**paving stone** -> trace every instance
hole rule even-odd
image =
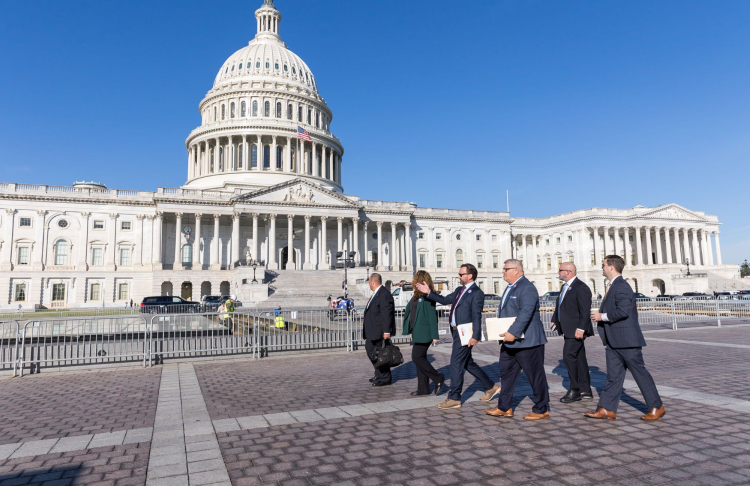
[[[313,410],[304,410],[302,411],[293,411],[289,414],[298,422],[313,422],[321,420],[325,418]]]
[[[249,417],[241,417],[236,419],[238,423],[242,429],[251,429],[269,427],[268,421],[262,416],[251,416]]]
[[[82,436],[77,436],[61,438],[51,449],[49,453],[60,453],[87,449],[94,436],[90,435],[84,435]],[[112,445],[118,445],[117,443]]]
[[[323,408],[315,409],[316,412],[327,420],[329,419],[344,418],[351,416],[345,412],[337,407],[329,407],[327,408]]]
[[[214,421],[213,424],[214,430],[217,432],[227,432],[237,430],[241,430],[241,427],[235,418],[230,418],[228,419],[223,419]]]
[[[279,412],[281,413],[269,414],[265,414],[263,416],[266,420],[271,426],[280,425],[285,425],[297,423],[297,421],[290,413],[286,412]]]
[[[38,440],[26,442],[24,443],[10,455],[11,459],[15,458],[42,455],[47,454],[53,446],[57,443],[58,439],[48,439],[44,440]]]

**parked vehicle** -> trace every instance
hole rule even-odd
[[[205,295],[207,296],[202,296],[201,301],[202,312],[216,312],[224,299],[220,296],[215,296]]]
[[[636,300],[652,300],[652,298],[647,296],[646,295],[639,292],[635,292],[634,295]]]
[[[156,314],[177,313],[201,313],[201,303],[197,302],[192,302],[176,296],[152,296],[150,297],[145,297],[140,305],[140,313]]]
[[[551,291],[544,294],[539,298],[540,304],[545,305],[543,304],[550,305],[551,305],[555,303],[560,293],[559,291]]]
[[[710,300],[712,297],[706,294],[698,292],[686,292],[677,298],[677,300]]]
[[[657,302],[658,301],[669,301],[676,300],[678,296],[676,295],[662,294],[656,297]]]
[[[406,284],[402,286],[397,287],[392,291],[392,295],[394,300],[394,307],[397,309],[403,309],[409,302],[413,298],[414,292],[410,284]]]
[[[337,316],[345,316],[356,312],[354,305],[354,300],[350,298],[346,298],[345,296],[339,296],[338,298],[332,299],[328,313],[329,317],[329,320],[333,321]]]

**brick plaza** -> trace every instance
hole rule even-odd
[[[468,374],[462,409],[443,412],[433,406],[446,396],[410,397],[416,386],[416,374],[408,345],[402,347],[406,362],[394,371],[394,385],[375,389],[367,383],[373,371],[362,350],[276,355],[260,360],[241,358],[171,362],[152,368],[73,368],[0,381],[0,486],[90,484],[125,485],[458,485],[597,485],[614,484],[705,485],[750,484],[750,324],[735,320],[734,325],[702,326],[675,331],[644,326],[648,344],[643,353],[667,408],[667,417],[652,424],[638,419],[647,408],[629,375],[616,422],[584,420],[582,412],[593,409],[597,402],[558,403],[568,384],[560,339],[551,339],[546,348],[546,366],[551,398],[551,420],[527,423],[520,417],[531,409],[530,388],[523,376],[515,395],[516,418],[502,419],[485,416],[478,383]],[[593,385],[600,391],[605,379],[604,349],[597,337],[586,340]],[[490,342],[477,345],[473,357],[497,382],[499,345]],[[443,343],[430,351],[436,368],[448,375],[450,343]]]

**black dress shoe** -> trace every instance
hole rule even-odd
[[[369,381],[370,383],[374,383],[376,380],[376,378],[372,377],[374,378],[370,378]]]
[[[435,388],[434,393],[435,395],[439,395],[443,388],[445,380],[445,378],[444,377],[441,381],[437,382]]]
[[[560,397],[560,402],[565,403],[570,403],[574,402],[581,401],[581,393],[577,391],[569,390],[567,394],[561,398]]]
[[[593,398],[593,394],[590,390],[589,392],[583,392],[580,394],[582,399],[592,400]]]
[[[431,393],[427,392],[428,393],[411,392],[410,395],[413,396],[419,396],[428,395]]]
[[[391,382],[374,382],[373,381],[372,386],[376,387],[385,386],[390,386],[391,384]]]

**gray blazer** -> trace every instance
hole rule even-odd
[[[637,306],[633,291],[629,284],[620,276],[613,281],[600,307],[600,312],[607,314],[608,322],[598,322],[599,335],[604,345],[608,344],[612,349],[623,348],[633,348],[647,346],[638,321]]]
[[[498,309],[498,317],[517,317],[509,329],[509,332],[518,338],[524,334],[524,339],[517,339],[511,343],[504,343],[509,348],[528,348],[546,344],[547,340],[540,316],[539,296],[535,287],[526,277],[521,277],[516,283],[514,288],[509,292],[505,300],[505,304]]]

